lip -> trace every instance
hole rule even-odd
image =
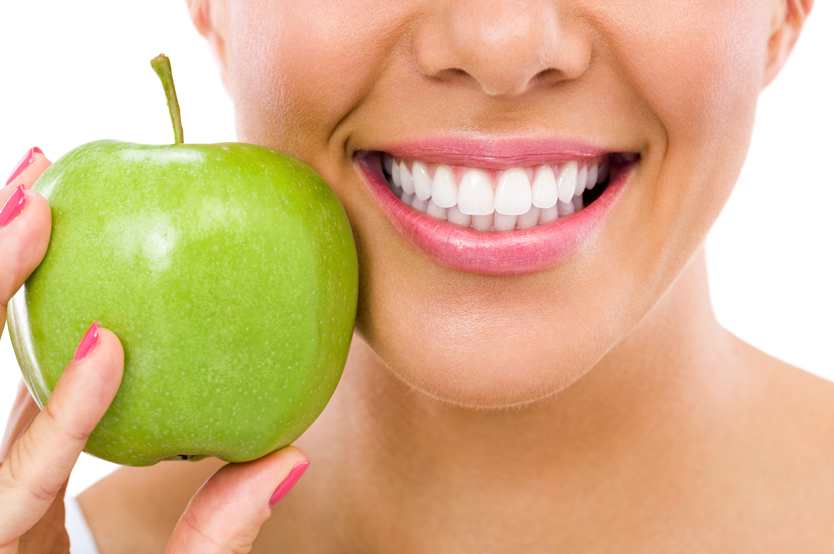
[[[610,182],[600,197],[577,213],[525,230],[483,232],[437,220],[404,204],[393,193],[382,175],[378,156],[370,156],[370,151],[358,152],[354,159],[357,168],[364,177],[373,198],[391,226],[410,244],[438,264],[454,270],[486,275],[520,275],[539,271],[562,263],[574,256],[593,240],[622,193],[635,164],[629,164],[612,175]],[[447,147],[433,148],[440,143],[431,141],[420,148],[385,147],[385,152],[405,158],[475,167],[488,167],[483,163],[490,160],[495,168],[501,168],[597,156],[612,152],[587,148],[576,152],[563,149],[556,153],[531,150],[519,155],[518,141],[512,151],[496,149],[474,151],[476,155]]]
[[[413,159],[429,162],[482,168],[497,169],[592,158],[618,151],[617,149],[604,149],[575,140],[538,137],[511,138],[505,137],[483,138],[461,137],[448,138],[444,137],[417,137],[373,149],[386,152],[400,158]]]

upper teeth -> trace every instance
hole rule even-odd
[[[486,173],[476,169],[470,169],[465,172],[459,188],[458,199],[458,207],[461,213],[469,215],[487,215],[492,213],[495,209],[495,198],[492,185]]]
[[[482,230],[488,230],[493,227],[497,230],[523,229],[551,221],[562,215],[567,215],[582,208],[582,193],[608,178],[608,157],[580,161],[574,160],[559,164],[545,164],[533,167],[516,167],[498,171],[403,160],[384,153],[383,166],[395,194],[410,206],[433,217]]]

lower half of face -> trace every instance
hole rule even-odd
[[[760,1],[691,3],[598,1],[447,2],[358,0],[350,2],[265,3],[233,0],[228,7],[230,75],[240,139],[286,151],[309,163],[324,176],[343,203],[353,226],[360,259],[360,304],[357,329],[388,367],[406,382],[438,397],[465,405],[498,406],[530,401],[556,392],[578,379],[632,330],[676,279],[701,243],[732,189],[746,153],[763,72],[770,16]]]

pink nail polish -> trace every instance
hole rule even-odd
[[[6,181],[6,185],[9,184],[34,162],[34,158],[35,154],[43,154],[43,151],[37,147],[33,147],[25,154],[13,171],[11,175]]]
[[[22,185],[21,185],[16,188],[0,210],[0,229],[6,226],[20,214],[25,207],[26,203],[25,191]]]
[[[77,349],[73,359],[74,362],[79,362],[86,358],[94,349],[98,343],[99,339],[99,324],[95,321],[85,333]]]
[[[309,465],[309,461],[305,461],[297,464],[293,467],[289,474],[276,489],[272,495],[269,502],[269,506],[272,507],[288,493],[306,470]]]

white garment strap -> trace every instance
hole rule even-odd
[[[65,497],[65,524],[70,540],[70,550],[71,554],[99,554],[98,550],[91,532],[85,518],[75,497],[69,498]]]

